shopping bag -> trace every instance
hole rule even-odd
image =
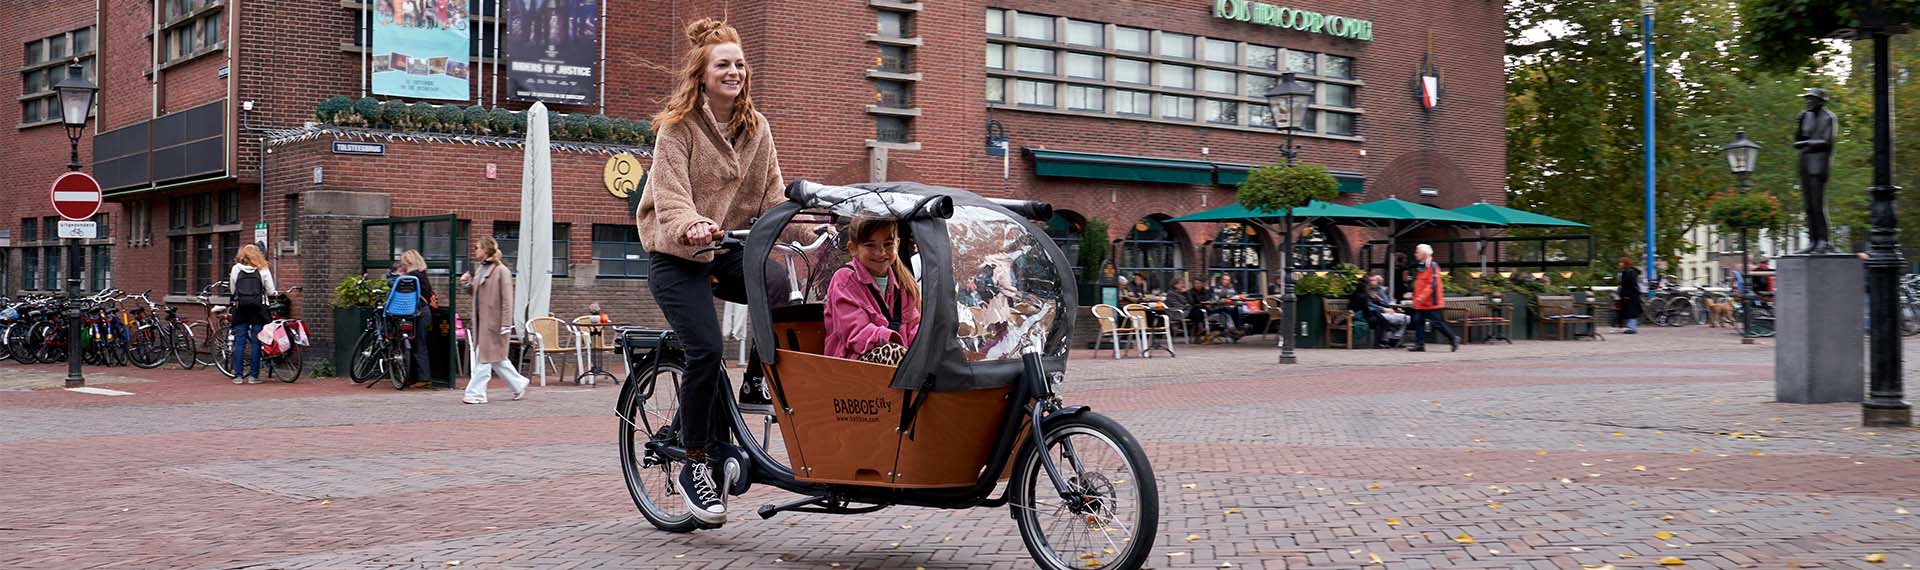
[[[282,353],[287,349],[289,341],[285,326],[279,322],[273,322],[264,326],[260,333],[256,335],[256,339],[260,342],[262,354],[266,356],[276,356]]]

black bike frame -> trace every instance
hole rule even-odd
[[[1009,461],[1013,462],[1023,429],[1029,429],[1028,437],[1033,445],[1044,445],[1043,425],[1057,418],[1079,415],[1091,410],[1084,406],[1060,407],[1050,387],[1039,353],[1027,353],[1023,358],[1025,369],[1009,400],[1009,412],[998,432],[987,468],[974,486],[942,489],[908,489],[798,481],[791,468],[778,462],[759,445],[728,390],[715,390],[716,396],[725,400],[731,421],[731,436],[737,441],[754,441],[756,445],[734,445],[714,441],[718,447],[735,448],[744,453],[743,472],[748,474],[745,485],[731,494],[740,495],[757,482],[801,495],[881,506],[915,506],[949,509],[1003,506],[1007,501],[1006,493],[996,498],[990,497]],[[653,349],[640,357],[629,356],[634,373],[643,376],[629,379],[616,403],[615,415],[632,427],[634,419],[623,416],[620,408],[636,390],[652,390],[653,370],[662,362],[683,363],[682,353],[671,332],[664,332]],[[1043,456],[1042,463],[1052,483],[1064,498],[1073,493],[1051,460]],[[683,448],[649,444],[647,448],[682,462],[687,461]],[[767,379],[776,395],[782,393],[776,373]],[[726,449],[709,449],[711,456],[733,456]],[[756,358],[752,358],[749,367],[759,366]]]

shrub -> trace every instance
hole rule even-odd
[[[604,115],[595,115],[586,118],[585,123],[589,140],[598,141],[612,141],[613,121]]]
[[[371,308],[383,301],[387,293],[387,281],[376,278],[369,278],[363,275],[352,275],[342,280],[335,288],[333,305],[338,308]]]
[[[354,101],[352,105],[354,113],[358,115],[359,121],[357,126],[370,127],[380,122],[382,111],[382,107],[379,101],[371,97],[363,97]]]
[[[462,118],[466,129],[471,133],[484,135],[492,132],[489,112],[483,107],[479,105],[475,105],[465,108],[462,112]]]
[[[1322,166],[1309,164],[1288,166],[1281,164],[1270,164],[1252,170],[1245,181],[1240,185],[1236,196],[1239,203],[1256,212],[1279,213],[1291,208],[1304,206],[1314,200],[1328,201],[1338,197],[1338,183]]]
[[[341,119],[343,114],[351,112],[352,104],[351,100],[344,96],[337,95],[325,99],[316,106],[315,121],[322,124],[338,124],[337,121]]]
[[[449,104],[435,107],[436,121],[442,131],[450,133],[463,132],[467,130],[464,112],[457,106]]]
[[[380,111],[380,122],[375,124],[401,129],[410,128],[412,124],[408,104],[399,100],[387,100],[379,103]]]
[[[567,114],[564,119],[566,138],[570,140],[583,141],[592,139],[592,129],[587,115],[577,114]]]
[[[511,135],[521,132],[520,122],[524,120],[520,115],[504,108],[495,108],[489,114],[489,121],[492,131],[498,135]]]
[[[1772,228],[1778,226],[1781,216],[1781,207],[1776,197],[1764,192],[1728,190],[1712,197],[1708,203],[1708,219],[1716,225],[1737,230],[1761,228]]]
[[[411,124],[411,128],[430,131],[438,129],[438,117],[433,105],[423,102],[410,104],[408,114]]]
[[[1083,227],[1079,251],[1079,263],[1086,275],[1090,276],[1101,270],[1103,264],[1107,258],[1109,247],[1108,235],[1109,227],[1107,223],[1097,218],[1088,218]]]

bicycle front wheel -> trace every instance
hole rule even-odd
[[[230,328],[220,330],[217,336],[209,338],[208,342],[214,345],[211,349],[212,353],[213,364],[226,378],[232,378],[235,372],[233,360],[234,352],[232,347],[233,339],[233,334]]]
[[[171,322],[166,335],[170,355],[177,366],[184,370],[191,370],[198,363],[194,338],[191,329],[183,322]]]
[[[168,357],[168,346],[160,327],[152,323],[143,323],[134,332],[130,340],[129,353],[129,359],[134,366],[144,369],[151,369],[159,367],[165,363]]]
[[[675,425],[678,417],[680,384],[685,372],[678,364],[660,364],[651,368],[623,386],[618,406],[620,458],[627,487],[636,506],[645,518],[657,528],[668,532],[685,533],[699,529],[702,525],[694,516],[673,484],[681,464],[670,457],[646,450],[646,444],[652,440],[676,445],[679,441]]]
[[[353,356],[350,363],[349,374],[350,379],[356,384],[363,384],[381,377],[381,365],[385,357],[385,349],[374,331],[369,329],[364,331],[356,342]]]
[[[1014,469],[1009,505],[1029,554],[1041,567],[1056,570],[1092,568],[1139,569],[1148,557],[1158,529],[1159,506],[1156,480],[1141,445],[1121,425],[1099,414],[1089,412],[1047,422],[1044,445],[1024,444]],[[1051,461],[1066,481],[1070,498],[1064,498],[1043,469],[1042,461]]]

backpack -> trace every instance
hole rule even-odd
[[[235,305],[239,307],[264,307],[266,293],[259,271],[246,271],[242,270],[233,285],[234,299]]]
[[[398,275],[390,280],[390,286],[385,305],[387,314],[391,316],[412,316],[418,313],[421,303],[421,296],[419,278],[413,275]]]

